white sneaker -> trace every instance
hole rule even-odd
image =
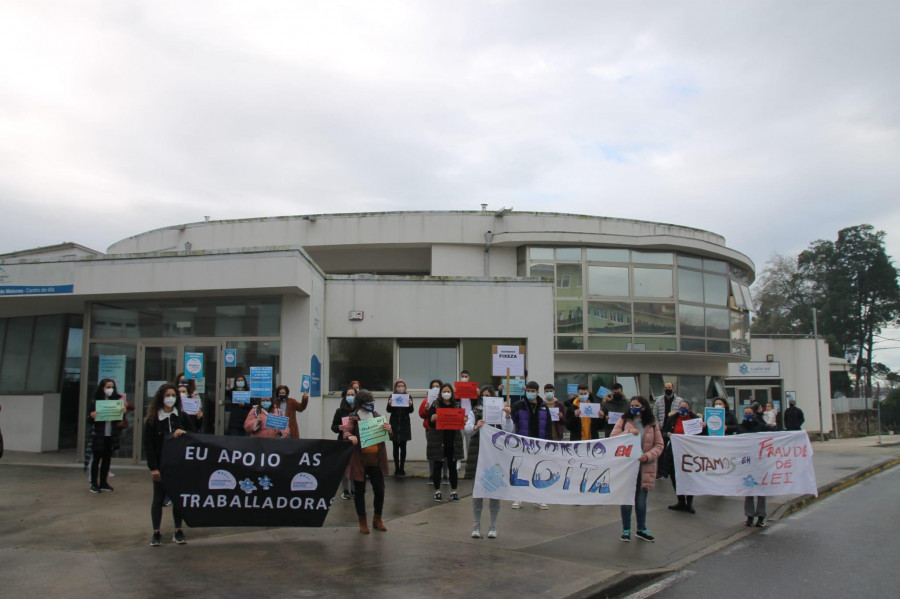
[[[521,505],[521,502],[519,501],[514,501],[512,504],[511,508],[514,509],[520,509]]]
[[[536,506],[538,509],[545,510],[549,509],[549,506],[545,503],[540,503],[536,504]]]
[[[475,526],[472,532],[470,537],[478,539],[482,538],[482,536],[480,532],[480,528],[479,526]]]
[[[492,528],[489,529],[488,535],[487,535],[489,539],[497,538],[497,533],[496,529],[492,527]]]
[[[108,473],[108,477],[115,477],[116,475],[111,471],[109,472]]]

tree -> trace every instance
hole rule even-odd
[[[750,334],[808,334],[812,329],[811,307],[808,298],[804,293],[805,283],[797,265],[797,258],[775,254],[766,264],[755,284],[755,297],[756,311]]]
[[[870,225],[859,225],[839,230],[837,241],[817,240],[797,257],[798,272],[809,285],[806,289],[810,294],[813,302],[821,311],[820,328],[832,335],[845,356],[854,357],[858,392],[863,366],[872,374],[874,337],[885,326],[895,322],[900,314],[900,287],[897,282],[897,271],[884,248],[884,231],[877,231]]]

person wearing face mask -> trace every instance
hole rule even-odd
[[[611,393],[608,394],[601,403],[601,409],[607,417],[604,429],[604,433],[607,438],[610,436],[615,423],[609,421],[614,419],[614,414],[623,415],[629,410],[629,401],[624,394],[622,385],[616,382],[612,387]]]
[[[684,434],[684,421],[699,418],[696,414],[691,411],[690,404],[687,400],[682,400],[678,405],[677,410],[670,413],[667,428],[664,428],[663,433],[666,438],[676,434]],[[677,503],[667,507],[676,511],[685,511],[694,515],[693,500],[693,495],[677,495]],[[666,449],[664,457],[667,463],[666,469],[671,478],[673,486],[677,490],[674,459],[671,444]],[[706,434],[706,427],[704,425],[702,434]]]
[[[166,494],[162,484],[160,469],[164,440],[169,437],[177,438],[191,430],[191,423],[182,409],[176,386],[164,383],[159,389],[151,401],[145,416],[143,442],[147,463],[153,482],[153,497],[151,505],[151,518],[153,530],[150,546],[159,546],[161,542],[160,528],[162,516],[163,501]],[[172,504],[175,530],[172,540],[178,544],[185,544],[186,540],[182,527],[182,518],[179,502]]]
[[[727,399],[722,397],[715,398],[713,407],[725,409],[725,435],[732,435],[738,433],[738,421],[733,412],[729,408]]]
[[[343,436],[357,446],[350,459],[347,469],[347,476],[353,481],[354,491],[354,500],[361,534],[369,534],[365,502],[365,479],[368,478],[372,487],[374,498],[374,512],[372,528],[383,532],[387,530],[382,518],[385,490],[384,480],[388,473],[387,453],[384,442],[364,448],[359,447],[359,421],[381,416],[375,410],[375,403],[372,394],[366,390],[360,390],[354,400],[353,411],[349,418],[349,422]],[[388,422],[381,426],[391,435],[392,429]]]
[[[635,537],[648,542],[654,542],[655,538],[651,535],[646,522],[648,492],[655,488],[657,461],[663,451],[664,446],[662,434],[647,400],[641,396],[635,396],[630,399],[629,409],[615,425],[612,432],[613,437],[623,434],[632,434],[640,437],[642,453],[639,459],[640,465],[636,483],[634,510],[637,524]],[[624,542],[631,542],[631,525],[632,505],[621,505],[620,509],[623,526],[623,532],[620,538]]]
[[[343,391],[341,401],[334,413],[331,428],[332,432],[336,433],[338,441],[344,439],[344,434],[343,419],[350,416],[353,412],[353,405],[355,401],[356,389],[351,388]],[[346,471],[342,477],[342,487],[343,491],[341,497],[345,500],[350,500],[354,498],[353,490],[350,487],[349,480]]]
[[[202,397],[197,391],[197,385],[196,380],[187,378],[184,373],[178,373],[175,377],[172,383],[177,387],[182,386],[186,386],[188,390],[187,394],[189,398],[200,400],[200,404],[201,410],[211,411],[214,413],[215,407],[213,402]],[[192,418],[191,421],[196,426],[195,431],[210,434],[214,433],[214,424],[213,419],[209,419],[205,423],[202,418]]]
[[[745,526],[754,526],[754,516],[756,519],[755,526],[762,528],[766,525],[767,510],[765,496],[746,496],[744,502]],[[745,407],[743,411],[743,417],[738,426],[737,434],[761,433],[767,431],[768,427],[756,415],[755,410],[751,407]]]
[[[202,431],[202,426],[203,412],[201,408],[196,414],[187,414],[192,426],[192,431]],[[189,398],[189,387],[185,382],[177,386],[178,395],[183,405],[185,399]]]
[[[289,438],[289,432],[272,429],[266,427],[266,420],[269,414],[282,416],[285,414],[281,410],[274,405],[271,398],[262,398],[257,406],[253,407],[245,420],[244,427],[251,437],[268,438]]]
[[[447,464],[451,491],[450,497],[452,502],[458,502],[459,498],[457,490],[458,482],[458,472],[455,466],[457,461],[463,459],[463,439],[461,430],[432,430],[427,436],[426,451],[426,457],[433,464],[432,473],[432,483],[434,490],[434,499],[437,503],[443,501],[440,489],[441,481],[441,471],[443,464]],[[459,408],[461,404],[455,399],[453,387],[449,382],[441,385],[439,397],[428,409],[428,419],[431,426],[436,427],[438,408]]]
[[[482,398],[473,403],[472,409],[467,415],[467,420],[464,432],[466,436],[470,438],[469,451],[467,457],[466,478],[474,478],[476,474],[480,440],[479,430],[485,423],[483,419],[483,407]],[[480,526],[484,500],[483,498],[472,498],[474,525],[471,535],[472,538],[482,538]],[[499,499],[489,499],[490,528],[487,534],[488,538],[497,538],[496,522],[499,514],[501,504]],[[493,387],[488,385],[481,388],[479,398],[495,397]],[[504,419],[502,429],[508,432],[513,432],[514,426],[511,419]]]
[[[602,418],[595,418],[581,417],[580,405],[585,404],[596,403],[586,384],[579,384],[577,391],[577,396],[567,405],[566,414],[566,427],[570,433],[570,440],[574,441],[589,440],[599,438],[600,431],[605,420]]]
[[[95,392],[88,415],[88,424],[92,433],[92,456],[90,468],[90,492],[95,494],[104,491],[112,492],[114,490],[107,482],[110,466],[112,453],[119,448],[120,429],[118,421],[96,421],[96,401],[101,400],[117,400],[122,398],[113,379],[107,378],[101,380]],[[122,412],[124,417],[128,408],[123,406]]]
[[[410,397],[409,406],[405,407],[393,407],[389,398],[386,409],[390,416],[390,423],[393,431],[392,440],[395,471],[394,477],[401,478],[406,477],[405,464],[407,456],[407,443],[411,438],[411,427],[410,414],[415,410],[412,397]],[[398,378],[393,387],[393,394],[407,394],[407,387],[404,380]]]
[[[557,409],[558,421],[551,421],[551,435],[553,440],[558,441],[564,440],[566,429],[566,408],[555,396],[554,384],[547,383],[544,387],[543,401],[548,410]]]
[[[252,407],[251,403],[242,404],[231,401],[232,393],[236,391],[239,392],[249,391],[249,385],[245,376],[241,374],[236,376],[233,384],[233,388],[227,391],[229,399],[228,404],[229,409],[228,420],[228,434],[234,436],[247,436],[248,434],[244,428],[244,424]]]
[[[435,442],[430,438],[437,433],[430,424],[430,419],[427,411],[433,402],[427,394],[419,406],[419,415],[423,422],[423,428],[425,429],[426,441],[426,446]],[[442,484],[449,485],[449,480],[448,467],[445,462],[442,467]],[[431,486],[432,482],[434,462],[428,459],[429,471],[429,476],[425,483]],[[429,382],[429,389],[436,389],[440,390],[443,384],[441,380],[435,379]]]
[[[670,382],[666,382],[664,388],[664,394],[656,398],[654,405],[654,417],[664,431],[668,422],[668,414],[673,411],[673,405],[677,407],[683,399],[675,394],[674,389],[674,385]],[[664,442],[667,444],[668,440],[664,438]]]
[[[299,426],[297,420],[297,414],[304,411],[307,407],[309,401],[309,397],[308,393],[303,393],[300,401],[290,397],[290,391],[288,385],[279,385],[275,390],[275,399],[278,407],[289,420],[288,425],[289,437],[295,439],[300,439]]]
[[[539,387],[537,381],[529,381],[525,386],[525,399],[519,401],[512,405],[503,408],[507,417],[511,419],[515,427],[516,434],[524,436],[548,440],[552,439],[552,422],[549,410],[544,402],[538,397]],[[539,503],[535,506],[543,510],[549,509],[546,503]],[[512,505],[512,510],[521,508],[521,502],[516,501]]]

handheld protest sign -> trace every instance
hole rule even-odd
[[[382,428],[386,422],[385,417],[379,416],[358,421],[360,447],[364,448],[384,442],[389,440],[390,437],[387,431]]]
[[[96,418],[94,419],[96,422],[117,421],[121,421],[123,417],[124,400],[97,400],[95,404]]]
[[[438,417],[435,430],[462,430],[465,426],[466,414],[464,409],[460,408],[438,408],[436,411]]]

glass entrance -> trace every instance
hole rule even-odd
[[[184,365],[184,353],[201,353],[203,357],[203,378],[196,380],[196,392],[200,395],[203,414],[201,422],[201,432],[207,434],[225,434],[222,425],[222,417],[218,414],[223,408],[219,400],[219,388],[218,365],[220,345],[186,345],[182,347],[181,356],[179,364]],[[179,368],[180,373],[184,368]]]
[[[138,369],[135,404],[135,443],[139,445],[134,448],[134,455],[139,455],[141,459],[146,459],[142,445],[143,419],[150,404],[157,391],[163,384],[170,383],[174,380],[179,362],[179,347],[175,345],[152,345],[142,344],[140,348],[141,362]]]

